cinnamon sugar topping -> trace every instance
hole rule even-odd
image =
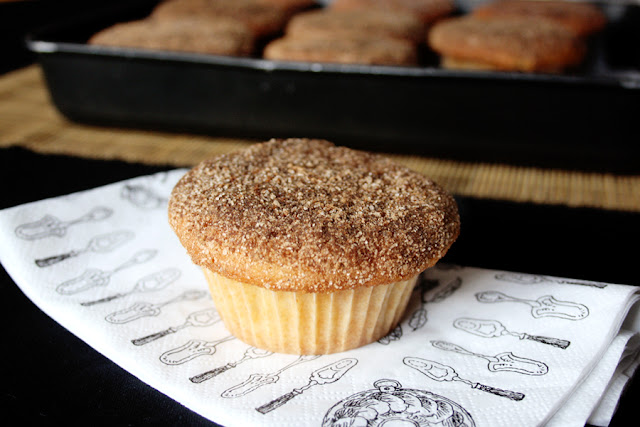
[[[406,279],[431,266],[444,255],[459,233],[459,216],[454,199],[439,186],[422,175],[395,164],[384,157],[333,145],[323,140],[289,139],[271,141],[202,162],[186,174],[174,188],[169,205],[169,222],[195,263],[229,278],[275,290],[321,292],[390,283]]]

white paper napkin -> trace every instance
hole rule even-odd
[[[638,288],[634,287],[447,265],[429,270],[416,288],[404,321],[386,337],[362,348],[338,354],[308,357],[271,353],[250,347],[229,335],[216,313],[200,270],[193,265],[167,223],[166,204],[172,187],[185,170],[174,170],[0,211],[0,261],[19,287],[39,308],[101,353],[143,381],[205,417],[226,426],[350,426],[381,425],[390,420],[418,425],[517,426],[605,424],[609,423],[625,384],[639,363]]]

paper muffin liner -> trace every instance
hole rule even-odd
[[[323,293],[275,291],[229,279],[203,268],[216,307],[227,329],[239,339],[250,345],[275,352],[304,355],[337,353],[362,346],[377,340],[384,336],[400,321],[418,277],[389,284]]]

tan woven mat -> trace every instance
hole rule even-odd
[[[32,66],[0,76],[0,147],[16,145],[41,153],[63,154],[91,158],[112,159],[161,165],[190,166],[209,156],[244,147],[256,141],[144,131],[94,127],[70,123],[51,105],[39,66]],[[505,200],[632,211],[640,212],[640,176],[632,176],[510,166],[498,164],[458,162],[414,156],[394,156],[396,160],[431,177],[457,195]]]

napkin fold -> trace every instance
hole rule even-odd
[[[0,261],[19,287],[43,312],[133,375],[206,418],[226,426],[350,426],[381,425],[391,420],[416,425],[519,426],[609,424],[625,385],[639,364],[638,287],[440,264],[424,273],[413,294],[405,318],[389,335],[365,347],[334,355],[306,356],[276,354],[246,345],[229,334],[216,312],[200,269],[194,266],[167,223],[166,206],[171,189],[186,170],[178,169],[0,211]]]

